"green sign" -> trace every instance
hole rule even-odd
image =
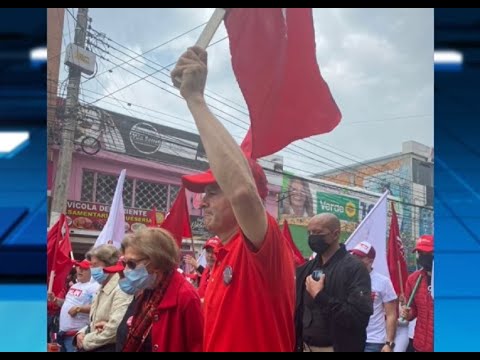
[[[359,200],[341,195],[317,192],[317,213],[333,213],[341,220],[352,222],[358,222],[359,214]]]

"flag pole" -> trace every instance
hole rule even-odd
[[[196,258],[195,254],[195,250],[193,236],[189,239],[191,239],[191,242],[192,250],[194,254],[194,258]]]
[[[216,8],[210,19],[200,35],[195,45],[201,47],[202,49],[206,49],[224,18],[226,13],[226,8]]]
[[[418,277],[412,292],[406,306],[407,309],[410,309],[412,303],[417,291],[418,291],[419,286],[422,279],[422,275],[420,274]],[[402,316],[398,321],[402,325],[407,323],[406,318],[405,320]]]
[[[216,8],[210,19],[203,30],[196,42],[194,45],[200,47],[205,50],[210,43],[218,28],[222,22],[225,16],[226,12],[226,8]],[[174,85],[175,87],[180,88],[182,80],[180,77],[176,77]]]

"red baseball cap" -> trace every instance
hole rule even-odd
[[[109,274],[119,273],[123,271],[125,267],[123,261],[123,259],[122,259],[118,261],[117,264],[108,267],[104,267],[103,269],[103,272]]]
[[[366,257],[370,259],[374,260],[376,255],[376,252],[374,248],[370,243],[366,241],[361,242],[355,246],[355,248],[350,251],[353,254],[359,257]]]
[[[197,174],[190,175],[186,175],[182,176],[182,182],[185,187],[189,190],[196,193],[205,193],[205,187],[212,184],[216,184],[216,180],[211,170],[210,169],[205,172]],[[248,158],[249,165],[257,188],[258,193],[262,200],[266,199],[268,192],[267,179],[265,173],[263,169],[255,160]]]
[[[433,252],[434,248],[434,240],[433,235],[422,235],[417,241],[414,249],[412,252],[420,251],[425,252]]]
[[[205,250],[208,246],[209,247],[215,250],[218,245],[220,244],[220,240],[216,237],[214,237],[207,240],[203,247]]]
[[[85,259],[81,261],[76,261],[74,262],[75,266],[81,267],[80,268],[85,270],[90,269],[90,262],[87,260]]]

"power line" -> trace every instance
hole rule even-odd
[[[322,149],[334,154],[338,156],[340,156],[349,160],[353,160],[351,159],[346,157],[331,151],[331,150],[320,147]],[[222,112],[223,113],[239,120],[246,124],[246,123],[230,114],[222,110],[217,108],[217,110]],[[246,115],[248,115],[248,114],[232,107],[230,105],[220,101],[224,105],[241,112]],[[113,47],[110,47],[115,50],[120,52],[127,56],[131,57],[132,59],[130,61],[134,60],[137,58],[132,58],[131,56]],[[412,181],[408,179],[404,179],[396,175],[392,174],[389,176],[393,177],[397,177],[400,178],[405,181],[411,182],[414,183]],[[170,64],[165,67],[163,67],[159,70],[155,68],[156,72],[162,72],[163,69],[169,67],[174,64]],[[372,178],[372,176],[371,175],[362,173],[360,170],[356,169],[353,170],[361,174],[366,175]],[[316,161],[330,166],[332,166],[324,162],[322,162],[316,159],[311,160]],[[158,80],[172,87],[174,87],[167,83],[162,80],[155,78]],[[308,152],[312,153],[312,152],[306,149],[299,147],[301,149]],[[125,48],[124,46],[108,38],[111,41],[116,43]],[[170,93],[173,93],[161,87],[160,86],[161,89]],[[126,85],[122,88],[117,90],[118,91],[122,90],[127,87]],[[334,163],[341,165],[343,167],[345,166],[344,165],[337,162]],[[96,102],[102,100],[100,99],[97,100],[91,103],[92,104]],[[137,54],[137,57],[144,56],[141,54]],[[304,156],[306,155],[298,152],[299,155]],[[121,64],[118,64],[114,67],[118,67],[122,65]],[[310,145],[317,146],[318,148],[318,145],[310,143]],[[141,78],[135,82],[134,83],[135,83],[143,79],[144,78]],[[219,101],[219,100],[212,97],[210,97],[217,101]],[[138,74],[132,73],[136,76],[140,76]],[[360,165],[365,166],[365,163]],[[132,67],[134,65],[128,64]],[[383,183],[384,179],[380,181]],[[141,71],[143,70],[136,68],[137,69]],[[330,161],[335,162],[329,159],[327,159]],[[131,86],[133,83],[129,85],[127,86]],[[174,95],[178,97],[178,95],[174,94]],[[108,98],[108,95],[104,96]],[[123,63],[128,63],[124,61]],[[413,194],[413,189],[412,191],[412,196]],[[150,60],[146,58],[147,60],[152,61]],[[136,54],[136,53],[132,51],[132,52]],[[220,41],[223,40],[222,38]],[[152,68],[154,67],[149,66]],[[118,56],[117,59],[119,59]],[[148,75],[149,76],[152,74]],[[244,130],[243,128],[241,127]]]
[[[426,115],[410,115],[393,117],[388,119],[368,121],[352,122],[346,123],[347,125],[352,124],[356,124],[372,122],[383,122],[389,120],[393,120],[402,119],[423,117],[427,116],[431,116],[431,114]],[[125,46],[109,38],[110,41],[123,48],[131,52],[136,55],[135,59],[141,57],[150,62],[158,66],[163,67],[162,65],[146,57],[139,54]],[[226,106],[235,110],[247,116],[250,116],[246,111],[240,110],[213,97],[206,94],[206,96],[221,103]],[[343,156],[342,155],[325,148],[317,146],[324,150],[351,161],[357,162],[354,159]],[[224,99],[227,101],[234,103],[233,101],[218,94],[206,88],[207,92],[211,92]],[[114,47],[111,48],[125,55],[131,57],[131,56],[122,51],[119,50]],[[405,181],[411,181],[411,180],[403,178],[397,175],[390,175],[396,177]],[[365,167],[365,166],[370,168],[375,169],[375,168],[367,164],[359,164]],[[152,69],[157,69],[147,64],[144,64]],[[162,73],[169,77],[169,74],[165,74],[165,71],[159,71]],[[244,106],[237,104],[239,106],[247,110]],[[310,144],[316,146],[318,145]]]
[[[380,120],[357,121],[351,122],[347,122],[346,125],[363,124],[376,123],[389,122],[393,120],[410,119],[414,119],[424,117],[431,117],[434,115],[430,114],[420,114],[418,115],[412,115],[398,116],[384,119]]]
[[[170,39],[144,52],[140,54],[137,54],[137,57],[143,56],[157,49],[190,33],[207,24],[207,22],[205,22],[189,30]],[[136,59],[137,58],[132,58],[132,59],[125,61],[124,62],[113,67],[97,75],[98,76],[100,76],[108,72],[112,72],[115,69]],[[90,29],[98,34],[100,33],[92,28],[93,29]],[[108,40],[113,42],[114,41],[107,37]]]
[[[299,152],[292,149],[286,149],[286,151],[295,154],[305,157],[306,157],[314,161],[318,162],[327,166],[333,168],[333,166],[325,162],[311,157],[305,154]],[[288,167],[299,171],[309,173],[305,171],[306,170],[296,168],[292,166],[286,166]],[[299,147],[301,149],[310,153],[314,155],[318,155],[306,149]],[[342,183],[350,186],[349,182],[338,180],[336,180]],[[331,179],[325,176],[320,176],[327,180],[331,181]],[[377,184],[383,184],[383,180],[380,182],[377,181]],[[163,88],[153,83],[153,85],[163,89]],[[228,121],[228,119],[226,119],[216,114],[216,116],[218,116]],[[226,113],[229,115],[235,118],[233,115]],[[240,125],[236,124],[233,125],[235,125],[240,127]],[[129,70],[123,69],[127,71],[131,73]],[[180,97],[176,94],[173,94],[178,97]],[[140,75],[136,74],[134,75],[138,76]],[[242,129],[246,130],[246,129],[241,127]],[[374,177],[373,178],[377,180],[379,180]],[[241,121],[243,120],[236,118]],[[166,90],[169,92],[171,91]],[[339,164],[342,165],[344,164]]]
[[[137,56],[133,57],[111,46],[111,48],[122,53],[132,59],[124,61],[120,64],[115,65],[112,69],[113,69],[137,59],[138,57],[142,57],[147,60],[155,64],[160,65],[152,60],[144,56],[148,52],[141,54],[137,53],[123,45],[110,38],[105,36],[105,38],[121,47],[126,49]],[[310,145],[319,147],[320,148],[331,153],[344,158],[350,161],[357,162],[352,159],[312,143],[309,143]],[[222,104],[242,113],[248,116],[248,113],[246,113],[233,107],[226,103],[222,102],[215,98],[210,96],[213,99],[222,103]],[[398,178],[404,181],[410,182],[414,183],[411,180],[403,178],[399,176],[394,174],[390,174],[389,176],[394,178]],[[173,63],[163,67],[159,70],[149,66],[153,69],[158,70],[155,72],[161,72],[166,68],[168,68],[174,64]],[[190,32],[199,27],[203,26],[205,24],[201,24],[195,28],[188,31],[178,36],[177,38],[186,34]],[[372,177],[371,175],[363,173],[357,169],[353,169],[358,173],[365,176]],[[231,116],[235,118],[234,116],[222,110],[217,108],[217,110],[222,112],[227,115]],[[374,168],[367,164],[360,164],[360,166]],[[225,37],[216,42],[217,43],[223,40],[228,37]],[[124,86],[123,88],[116,90],[118,91],[122,90],[128,86]],[[334,162],[344,167],[346,166],[337,162]],[[91,29],[98,34],[100,34],[97,30]],[[157,48],[165,44],[165,43],[158,45]],[[167,83],[157,78],[156,79],[164,83]],[[167,43],[174,40],[176,38],[167,41]],[[169,92],[168,90],[162,88],[162,90]],[[232,102],[230,99],[224,98],[228,101]],[[135,83],[141,80],[143,80],[139,78]],[[305,149],[299,148],[305,151],[310,151]],[[304,156],[304,154],[298,153],[299,155]],[[94,103],[102,99],[99,99],[92,103]],[[312,160],[319,162],[318,160],[314,159]],[[320,162],[323,164],[327,164],[324,162]],[[396,117],[399,118],[406,118],[404,117]],[[331,162],[333,160],[327,159]],[[134,74],[137,76],[139,74]],[[129,86],[133,84],[132,82]],[[347,168],[352,168],[351,166],[349,167]],[[128,64],[132,66],[134,65]],[[170,86],[170,84],[166,84]],[[412,194],[413,196],[413,189]]]
[[[378,170],[367,164],[363,164],[359,163],[353,159],[346,157],[331,150],[327,148],[322,147],[316,144],[308,142],[306,139],[303,140],[311,145],[333,154],[344,158],[348,160],[359,164],[360,166],[375,169],[377,172]],[[207,97],[211,98],[230,108],[231,108],[247,116],[250,114],[244,112],[233,107],[211,96],[207,95]],[[401,179],[405,182],[413,183],[413,181],[394,174],[390,174],[389,176],[395,178]],[[248,125],[247,123],[220,109],[213,107],[216,109]],[[155,79],[173,88],[175,88],[172,85],[154,76],[151,77]],[[358,169],[354,168],[354,172],[355,171],[364,176],[372,177],[372,175],[364,173]],[[115,48],[116,47],[110,47],[117,51],[126,56],[132,57],[131,56],[122,51]],[[352,169],[354,167],[334,162],[344,168],[348,168]],[[169,77],[169,74],[164,73],[163,69],[160,69],[159,72]],[[161,65],[144,57],[147,60],[161,67]],[[147,73],[140,69],[130,64],[129,65],[142,72]],[[157,69],[147,64],[146,64],[149,68],[157,70]],[[122,45],[123,47],[136,54],[135,52],[129,49]],[[423,196],[424,195],[418,192],[419,196]],[[301,147],[300,149],[307,151],[309,151]],[[412,196],[414,191],[412,188]],[[134,75],[139,76],[138,73]],[[117,42],[114,43],[118,44]],[[166,66],[169,67],[170,65]]]
[[[305,154],[299,152],[292,149],[285,149],[285,151],[291,153],[302,156],[307,158],[325,165],[331,168],[333,168],[333,166],[325,162],[311,157]],[[302,169],[299,169],[292,166],[287,166],[287,167],[303,172],[309,173]],[[349,183],[345,181],[337,180],[337,181],[347,185],[351,185]],[[331,181],[331,179],[326,176],[319,176],[327,180]],[[215,115],[227,121],[229,120],[217,114]],[[377,181],[376,183],[379,184],[383,184],[383,180],[381,183]],[[309,152],[311,153],[315,155],[317,155],[310,151]],[[312,172],[310,172],[311,175],[315,174]],[[373,179],[377,179],[374,176]],[[299,149],[306,150],[302,148],[301,148]],[[297,161],[299,160],[294,160]]]
[[[375,198],[379,196],[377,196],[366,193],[361,190],[357,190],[350,188],[350,187],[346,189],[340,185],[334,184],[330,184],[318,183],[314,180],[304,178],[300,176],[295,176],[298,178],[302,178],[311,183],[315,183],[319,186],[333,190],[338,191],[343,191],[345,190],[350,193],[358,193],[370,198]],[[404,205],[412,207],[421,208],[430,211],[434,211],[431,208],[415,204],[408,203],[408,202],[391,199],[391,200]],[[172,165],[172,164],[148,158],[138,156],[131,154],[127,156],[139,157],[138,158],[149,161],[154,161],[158,163],[169,164],[167,165]],[[290,174],[283,172],[275,172],[282,176],[291,176]],[[185,170],[191,171],[191,169],[175,164],[174,166],[181,168]],[[175,143],[180,146],[184,146],[186,145],[179,143]],[[407,217],[402,220],[406,222]],[[119,154],[124,155],[124,153],[118,152]],[[285,192],[282,192],[278,194],[285,194]],[[416,219],[415,215],[412,216]],[[264,170],[272,171],[268,169]],[[296,170],[301,170],[300,168]]]
[[[157,66],[163,67],[162,65],[155,61],[146,57],[145,54],[146,53],[140,54],[119,43],[112,39],[108,38],[111,42],[119,46],[136,55],[137,56],[133,57],[113,47],[111,48],[123,54],[132,58],[129,62],[135,60],[139,61],[138,58],[140,57]],[[235,104],[240,107],[242,107],[246,110],[244,106],[240,105],[229,99],[224,97],[221,95],[209,89],[206,89],[206,92],[210,92],[215,95],[223,99]],[[248,116],[249,114],[242,110],[237,109],[227,104],[223,103],[223,104],[228,106],[237,111]],[[211,44],[213,45],[228,38],[228,35]],[[157,69],[147,64],[144,64],[152,69],[156,70]],[[176,62],[165,67],[170,68],[170,66],[175,65]],[[218,101],[215,97],[209,96],[211,98]],[[165,74],[163,71],[160,72]],[[170,74],[166,74],[168,76]]]
[[[174,118],[194,126],[192,122],[182,118],[169,114],[159,111],[155,110],[139,105],[133,104],[129,102],[125,101],[127,103],[132,106],[138,107],[144,109],[148,111],[150,111]],[[313,164],[305,161],[301,159],[295,159],[293,160],[298,161],[304,163],[308,165],[319,165],[317,164]],[[294,153],[288,149],[289,148],[283,150],[287,152],[298,155],[298,154],[303,155],[299,153]],[[134,112],[151,117],[151,115],[146,114],[142,112],[136,111]],[[86,90],[96,95],[103,95],[90,90],[89,90]],[[163,121],[168,121],[162,118],[154,117],[152,118],[157,119]],[[299,169],[295,169],[300,171],[305,172],[305,170]],[[314,172],[309,172],[313,175],[317,173]],[[169,123],[171,124],[178,125],[178,124],[170,122]],[[110,103],[108,104],[115,106],[114,104]],[[192,131],[192,129],[188,129],[188,131]],[[318,159],[313,161],[318,162]],[[95,98],[90,96],[89,96],[89,98]],[[289,158],[292,159],[294,158]]]
[[[98,102],[99,101],[116,93],[139,82],[146,79],[167,68],[168,70],[168,68],[176,63],[176,61],[164,67],[144,76],[145,77],[141,77],[137,80],[111,93],[106,95],[99,99],[98,99],[90,104],[91,105]],[[212,46],[225,39],[226,37],[218,41],[210,44],[209,47]],[[121,65],[115,64],[117,65],[117,67]]]
[[[178,123],[171,122],[162,118],[154,117],[144,112],[136,111],[138,110],[129,109],[130,112],[133,112],[162,121],[163,122],[167,122],[178,127]],[[193,126],[194,128],[194,124],[188,120],[173,116],[173,115],[162,113],[161,114],[173,117],[186,123]],[[306,161],[302,159],[295,159],[286,157],[287,159],[296,160],[294,161],[305,163],[303,164],[318,166],[318,164],[313,164]],[[291,151],[290,149],[286,149],[286,152],[296,155],[303,155],[303,154],[296,152]],[[306,172],[305,170],[289,166],[288,167],[302,172]],[[196,129],[183,128],[183,130],[191,132],[193,130],[195,131]],[[133,106],[141,107],[142,106],[132,104],[126,101],[123,102],[127,103]],[[113,106],[120,107],[117,105],[109,102],[105,102],[108,104]],[[307,172],[308,173],[314,176],[315,172]],[[150,111],[156,111],[148,108],[142,107]],[[121,100],[115,98],[116,102],[121,102]],[[85,90],[92,93],[99,94],[89,90]],[[90,98],[95,98],[89,95],[85,95]],[[237,138],[237,141],[242,140]],[[319,162],[318,159],[314,161]],[[346,181],[345,184],[349,184]],[[123,106],[120,108],[124,108]],[[328,165],[328,164],[324,163],[324,164]],[[329,165],[330,169],[331,165]]]

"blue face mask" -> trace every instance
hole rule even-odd
[[[132,295],[139,291],[147,288],[152,286],[155,281],[155,277],[153,274],[149,274],[144,266],[140,266],[132,270],[124,271],[124,277],[119,282],[119,288],[127,294]]]
[[[100,284],[103,284],[106,280],[108,278],[108,274],[106,274],[103,272],[103,268],[99,267],[94,267],[96,268],[91,268],[91,275],[94,280]]]

